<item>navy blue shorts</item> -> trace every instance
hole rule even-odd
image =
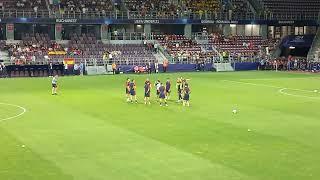
[[[188,101],[189,101],[190,97],[189,94],[185,94],[183,98],[183,100]]]
[[[144,94],[145,97],[150,97],[150,92],[145,92],[145,96]]]
[[[159,98],[161,99],[165,99],[165,94],[164,93],[160,93]]]
[[[57,88],[57,84],[52,84],[53,89],[54,88]]]
[[[130,95],[133,96],[137,95],[136,94],[136,92],[134,91],[130,91]]]

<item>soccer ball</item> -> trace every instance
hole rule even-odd
[[[315,93],[319,92],[317,91],[319,90],[314,90]]]
[[[234,109],[232,112],[235,114],[237,113],[237,110]]]

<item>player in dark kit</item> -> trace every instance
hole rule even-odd
[[[166,99],[169,100],[170,99],[171,87],[171,83],[169,77],[166,82]]]
[[[151,104],[150,100],[151,84],[149,80],[147,79],[146,83],[145,81],[144,90],[145,90],[144,93],[145,93],[144,96],[145,104],[149,104],[150,105]]]
[[[183,90],[184,90],[186,82],[186,79],[183,79],[181,76],[180,80],[181,78],[181,82],[182,86],[181,85],[182,89]]]
[[[176,102],[181,102],[182,100],[182,81],[179,77],[177,80],[176,88],[177,88],[178,97],[178,101]]]
[[[148,77],[145,82],[146,85],[147,83],[151,84],[150,80],[149,79]]]
[[[129,87],[130,83],[130,79],[128,77],[125,83],[126,93],[127,102],[131,101],[130,100],[130,88]]]
[[[163,84],[161,83],[160,82],[159,92],[160,106],[164,106],[163,105],[164,102],[165,106],[168,106],[166,99],[165,90],[165,88]]]
[[[129,85],[130,99],[130,100],[132,104],[134,99],[135,103],[138,103],[136,95],[136,85],[134,80],[131,80],[130,84]]]
[[[189,102],[190,98],[190,95],[191,91],[189,87],[188,83],[185,83],[183,91],[184,96],[183,97],[183,106],[188,106],[189,108],[190,104]]]

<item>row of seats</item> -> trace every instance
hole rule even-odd
[[[248,1],[246,0],[230,0],[231,4],[230,10],[231,9],[237,16],[241,16],[242,18],[246,17],[247,14],[249,14],[253,16],[253,13],[250,8],[248,4]]]
[[[304,1],[298,0],[262,0],[262,2],[266,10],[275,14],[285,15],[288,14],[302,14],[300,15],[309,14],[319,15],[320,5],[320,1],[318,0],[302,0]]]
[[[56,4],[56,6],[57,6],[64,11],[74,11],[85,12],[83,13],[90,11],[103,11],[101,10],[108,11],[112,11],[113,9],[113,4],[111,0],[78,0],[80,1],[72,0],[60,0],[60,3]]]
[[[106,61],[111,60],[119,65],[123,64],[151,62],[152,63],[156,61],[156,59],[153,54],[153,46],[148,46],[148,44],[105,44],[97,40],[93,34],[70,34],[71,39],[68,44],[60,45],[50,39],[47,34],[34,34],[36,35],[25,34],[20,44],[12,45],[8,47],[12,63],[18,62],[19,64],[32,63],[41,63],[53,60],[61,62],[65,58],[76,58],[77,60],[86,59],[103,59]],[[208,40],[209,44],[198,44],[197,42],[182,35],[157,35],[158,43],[162,45],[169,55],[178,63],[186,60],[190,63],[205,61],[209,61],[220,56],[212,49],[214,48],[218,50],[220,54],[226,53],[231,54],[244,56],[247,55],[257,54],[257,52],[262,52],[263,48],[275,46],[276,42],[272,40],[266,40],[259,36],[240,36],[224,37],[220,34],[210,34]]]
[[[133,17],[150,16],[150,13],[154,13],[158,16],[163,17],[170,17],[185,13],[194,12],[201,18],[205,16],[206,13],[212,14],[214,12],[230,12],[229,17],[236,16],[243,19],[249,15],[253,15],[248,4],[248,0],[229,0],[230,3],[224,3],[224,1],[218,0],[183,0],[179,1],[167,0],[125,0],[121,1],[105,0],[61,0],[57,1],[53,0],[49,0],[49,7],[47,7],[46,0],[0,0],[0,8],[4,10],[32,10],[36,12],[40,10],[46,10],[50,9],[55,12],[59,12],[63,15],[66,11],[71,12],[69,11],[80,13],[94,12],[101,15],[106,14],[110,11],[120,10],[138,11],[135,13],[131,13],[128,15]],[[262,4],[265,9],[265,14],[271,16],[296,14],[307,17],[314,17],[318,15],[320,7],[320,0],[261,0]]]
[[[183,4],[187,7],[186,8],[194,12],[204,13],[206,11],[216,11],[220,8],[220,4],[221,5],[219,0],[183,0]]]
[[[189,39],[182,35],[157,35],[155,39],[157,39],[160,44],[164,47],[167,52],[173,59],[175,63],[192,63],[211,62],[213,58],[214,57],[218,55],[213,51],[208,51],[204,50],[202,46],[195,41]]]
[[[2,9],[6,9],[17,10],[15,9],[22,10],[34,10],[36,6],[37,7],[36,9],[42,10],[46,10],[47,8],[45,0],[0,0],[0,7],[2,7]]]
[[[210,38],[210,39],[209,43],[216,47],[221,53],[225,52],[229,54],[241,54],[246,55],[256,53],[261,47],[262,49],[262,44],[263,40],[261,36],[236,36],[225,38],[227,37],[222,37],[220,35]]]
[[[129,9],[131,11],[140,11],[143,13],[147,13],[151,11],[158,12],[170,12],[174,11],[178,8],[177,4],[171,3],[170,1],[166,0],[125,0],[124,2],[128,10]]]
[[[268,39],[264,39],[260,36],[240,36],[224,37],[220,34],[213,34],[208,36],[208,44],[199,44],[194,41],[190,40],[185,40],[185,38],[180,39],[167,39],[159,38],[159,43],[166,48],[167,52],[177,61],[177,59],[188,59],[188,62],[214,60],[220,57],[213,49],[219,50],[218,51],[220,55],[230,55],[239,57],[243,57],[260,55],[266,55],[267,48],[269,55],[277,44],[277,41]]]
[[[77,54],[75,58],[90,58],[103,59],[107,61],[111,58],[112,62],[114,62],[119,65],[124,65],[122,64],[130,65],[134,62],[137,64],[143,64],[147,61],[153,63],[156,61],[156,60],[151,51],[146,49],[142,44],[136,45],[138,44],[115,45],[108,44],[104,44],[100,41],[97,41],[95,37],[90,34],[84,34],[80,35],[73,34],[71,36],[71,40],[68,45],[68,49],[75,49],[81,51],[81,54]],[[59,56],[59,58],[64,58],[69,55],[65,55],[63,56]],[[57,57],[51,57],[53,59]]]
[[[196,12],[215,11],[220,7],[220,0],[185,0],[179,3],[173,1],[163,0],[124,0],[123,2],[127,9],[131,11],[139,11],[142,13],[157,12],[158,14],[165,13],[177,13],[177,11],[183,11],[188,10]],[[82,12],[84,13],[90,11],[92,12],[97,11],[112,11],[116,9],[116,7],[122,7],[116,1],[108,0],[78,0],[80,1],[72,0],[67,0],[53,1],[49,0],[49,8],[56,10],[60,10],[61,12],[68,11]],[[47,5],[45,0],[0,0],[0,5],[5,9],[10,9],[14,10],[18,9],[25,10],[33,10],[36,5],[37,9],[46,10],[48,9]]]
[[[40,34],[38,33],[34,35],[28,34],[24,34],[22,40],[19,44],[10,45],[5,48],[8,49],[9,55],[11,59],[11,63],[20,64],[25,64],[41,62],[47,60],[48,60],[47,55],[49,51],[62,50],[64,49],[59,45],[52,41],[48,35],[49,34]]]

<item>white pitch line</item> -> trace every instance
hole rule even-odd
[[[284,88],[282,87],[274,86],[270,85],[260,84],[251,83],[238,81],[224,80],[221,81],[228,82],[236,83],[240,84],[244,84],[256,86],[260,86],[274,88]]]
[[[278,91],[278,92],[285,95],[297,97],[300,97],[314,99],[320,99],[320,98],[316,97],[305,96],[303,95],[298,95],[285,92],[283,91],[287,89],[288,88],[283,88]]]
[[[298,78],[249,78],[239,79],[242,80],[294,80],[299,79],[297,80],[302,79],[307,79],[316,80],[320,80],[318,77],[302,77]]]
[[[266,87],[280,89],[286,89],[298,91],[309,92],[314,92],[309,90],[298,89],[283,87],[270,85],[262,84],[258,84],[246,82],[236,81],[227,80],[223,80],[221,81],[228,82],[236,83],[240,84],[244,84],[256,86]]]
[[[22,110],[22,112],[17,115],[10,117],[2,119],[0,119],[0,123],[5,121],[13,119],[21,116],[25,113],[26,113],[27,109],[26,111],[26,108],[23,107],[18,105],[13,104],[3,103],[0,102],[0,105],[4,105],[16,107]]]

